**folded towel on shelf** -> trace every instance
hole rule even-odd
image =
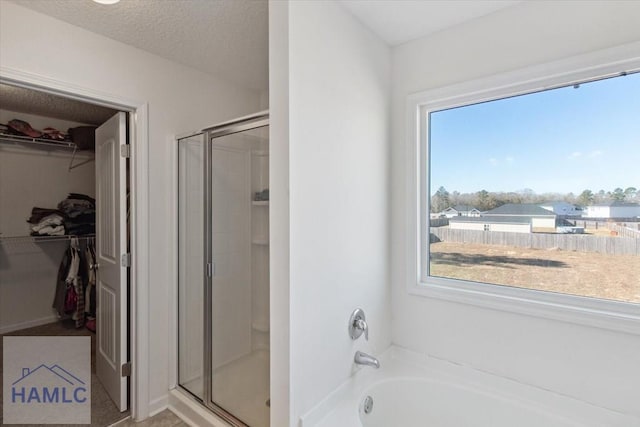
[[[65,228],[63,225],[53,226],[49,225],[31,233],[32,236],[60,236],[65,235]]]
[[[65,226],[68,234],[79,235],[91,234],[95,233],[95,199],[86,195],[78,193],[70,193],[67,198],[58,204],[58,209],[64,213],[65,217]]]
[[[64,214],[58,210],[41,208],[34,207],[32,210],[32,215],[27,221],[30,225],[31,236],[57,236],[65,234],[65,228],[64,224],[65,220]]]
[[[50,235],[55,236],[67,234],[70,235],[79,235],[94,234],[96,217],[95,208],[95,199],[89,196],[78,193],[70,193],[67,198],[61,201],[58,205],[58,209],[52,209],[36,207],[32,208],[31,215],[27,221],[30,225],[31,235],[38,236]]]
[[[92,197],[79,193],[69,193],[67,199],[81,200],[85,200],[91,202],[91,204],[95,206],[95,199]]]
[[[65,214],[61,211],[56,209],[52,209],[35,207],[32,210],[31,215],[27,221],[28,223],[33,224],[37,224],[43,219],[51,215],[58,215],[64,219]]]
[[[95,212],[95,200],[89,196],[77,193],[70,193],[67,198],[62,201],[58,204],[58,209],[63,212],[70,217],[77,216],[78,213]]]
[[[49,227],[55,227],[60,226],[64,224],[64,219],[62,215],[58,214],[51,214],[41,219],[37,224],[31,226],[31,230],[39,233],[42,228]]]
[[[66,227],[67,234],[72,235],[80,236],[88,234],[95,234],[95,223],[87,223],[85,224],[67,224]]]

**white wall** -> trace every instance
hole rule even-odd
[[[532,220],[532,227],[535,228],[550,228],[555,229],[556,223],[556,218],[554,217],[533,217]]]
[[[150,331],[149,338],[151,359],[149,369],[151,410],[162,409],[167,400],[169,361],[169,324],[168,307],[175,302],[168,299],[169,288],[175,281],[175,240],[172,232],[175,228],[172,203],[173,198],[168,189],[174,188],[172,172],[175,162],[172,135],[204,127],[217,122],[255,112],[259,108],[260,94],[239,87],[210,75],[200,72],[32,11],[3,0],[0,4],[0,65],[4,67],[35,74],[115,96],[149,102],[149,139],[150,249]]]
[[[354,370],[353,359],[356,349],[378,354],[390,344],[389,254],[388,161],[390,50],[340,6],[332,2],[290,2],[272,9],[270,29],[281,44],[272,47],[271,79],[280,82],[288,73],[287,100],[271,92],[272,130],[272,160],[283,161],[288,154],[290,282],[290,383],[291,415],[279,418],[291,426],[297,425],[298,418],[349,377]],[[370,327],[370,341],[352,341],[347,335],[347,325],[350,314],[358,306],[365,310]],[[286,214],[280,210],[288,201],[277,198],[286,190],[284,180],[274,190],[271,206],[272,221],[280,221]],[[288,245],[278,242],[272,227],[273,256]],[[274,134],[288,136],[288,147],[283,148],[274,141]],[[272,274],[272,287],[277,293],[286,291]]]
[[[587,206],[585,212],[584,217],[597,218],[631,218],[635,217],[640,216],[640,206]]]
[[[406,291],[406,243],[404,239],[406,213],[405,167],[407,144],[405,103],[408,94],[475,79],[596,50],[640,40],[640,2],[583,2],[525,2],[460,26],[396,47],[393,52],[392,190],[392,256],[393,342],[400,346],[510,378],[611,408],[640,414],[640,408],[637,404],[637,386],[640,382],[640,365],[637,358],[640,353],[640,337],[572,324],[497,311],[410,295]]]

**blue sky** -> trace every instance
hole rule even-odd
[[[488,191],[516,191],[528,188],[538,193],[553,192],[580,194],[584,189],[610,191],[617,187],[640,187],[640,73],[582,84],[578,89],[570,87],[437,112],[431,114],[431,184],[432,194],[442,185],[449,191],[474,192],[484,189]]]

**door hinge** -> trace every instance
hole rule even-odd
[[[131,375],[131,362],[126,362],[121,365],[121,376],[124,377],[130,377]]]
[[[130,145],[128,144],[124,144],[120,146],[121,150],[121,157],[125,158],[129,158],[130,156]]]
[[[126,253],[121,256],[121,266],[126,268],[131,267],[131,253]]]

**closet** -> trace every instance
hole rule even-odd
[[[116,250],[112,242],[121,242],[125,248],[127,225],[109,221],[108,226],[99,227],[96,235],[95,215],[108,215],[109,206],[102,206],[95,200],[100,192],[119,202],[126,211],[126,194],[119,194],[119,188],[113,185],[112,169],[96,170],[96,150],[93,144],[93,128],[103,129],[102,124],[112,122],[121,127],[120,134],[126,144],[126,113],[36,91],[2,84],[0,88],[0,200],[0,335],[93,335],[98,322],[98,339],[93,338],[92,351],[108,348],[100,342],[105,337],[104,326],[108,327],[109,339],[116,333],[108,321],[104,322],[102,336],[96,305],[101,303],[101,295],[96,286],[100,261],[96,255],[98,242],[102,239],[102,249]],[[110,395],[109,387],[118,389],[111,416],[106,422],[113,422],[122,417],[120,412],[126,409],[126,391],[118,384],[104,385]],[[120,146],[112,147],[109,139],[102,152],[115,164],[120,156]],[[126,181],[126,169],[121,171],[119,177]],[[72,138],[63,137],[72,128]],[[105,356],[93,354],[92,361]],[[113,352],[121,350],[126,354],[126,349],[112,348]],[[92,372],[96,370],[96,363],[92,362]],[[102,382],[107,374],[98,375]]]

